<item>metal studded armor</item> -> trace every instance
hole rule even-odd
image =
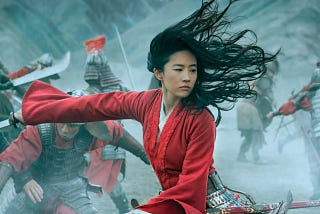
[[[87,151],[92,141],[92,137],[83,127],[75,137],[74,142],[74,146],[69,148],[59,148],[55,146],[55,131],[54,124],[41,124],[37,126],[41,137],[42,145],[42,152],[40,156],[37,161],[33,163],[31,170],[33,175],[37,180],[51,183],[54,182],[59,182],[72,179],[79,176],[79,175],[83,175],[84,167],[86,166],[86,162],[83,153]]]
[[[55,139],[56,133],[54,124],[50,124],[41,124],[37,126],[42,144],[42,151],[39,157],[30,167],[28,171],[26,171],[19,175],[15,175],[15,182],[20,183],[20,187],[16,185],[16,190],[18,193],[8,206],[6,213],[37,213],[41,210],[46,210],[49,206],[51,211],[44,211],[44,213],[52,213],[55,209],[55,203],[62,202],[80,214],[95,214],[97,211],[92,204],[88,195],[88,180],[83,176],[86,163],[84,156],[84,152],[89,149],[89,147],[92,142],[92,136],[86,131],[84,127],[81,127],[79,133],[75,136],[73,146],[69,148],[60,148],[55,145]],[[22,191],[23,185],[33,178],[43,189],[44,196],[42,201],[36,204],[32,203],[24,191]]]

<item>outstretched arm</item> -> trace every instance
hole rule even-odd
[[[290,100],[282,105],[281,106],[277,111],[271,112],[267,114],[267,117],[270,118],[280,115],[288,115],[292,114],[297,111],[297,110],[302,109],[307,111],[311,109],[311,104],[310,100],[308,96],[304,96],[298,101],[300,102],[295,102],[295,100]]]
[[[30,86],[24,96],[22,103],[22,112],[23,118],[18,118],[23,120],[26,124],[33,125],[46,122],[55,123],[78,122],[88,122],[108,120],[129,119],[133,119],[140,122],[144,120],[145,112],[151,109],[149,104],[150,100],[155,99],[160,92],[160,90],[156,91],[142,92],[135,91],[125,92],[117,91],[107,92],[78,97],[73,97],[54,87],[49,84],[44,83],[40,81],[34,81]]]

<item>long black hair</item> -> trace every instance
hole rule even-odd
[[[188,17],[177,23],[169,27],[154,37],[150,45],[150,50],[148,54],[148,70],[153,72],[154,67],[163,72],[164,65],[168,62],[171,55],[178,51],[185,50],[189,50],[197,57],[198,73],[198,77],[194,88],[190,95],[182,100],[183,105],[191,108],[202,109],[210,104],[218,110],[217,125],[221,118],[221,110],[227,111],[233,108],[236,101],[240,98],[248,98],[256,95],[256,92],[250,87],[249,83],[262,76],[266,71],[265,63],[269,62],[275,59],[276,55],[268,54],[260,47],[256,45],[257,41],[256,35],[253,31],[246,29],[233,34],[228,32],[231,22],[224,16],[230,7],[236,0],[230,0],[225,8],[220,12],[218,9],[218,4],[216,0],[212,0],[208,2],[202,2],[201,8],[197,10]],[[231,105],[225,105],[226,102]]]

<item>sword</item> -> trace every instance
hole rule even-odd
[[[70,62],[70,51],[68,51],[60,61],[53,65],[49,67],[45,68],[41,70],[36,70],[21,77],[11,80],[11,81],[13,84],[13,86],[17,86],[30,82],[46,77],[59,73],[65,70],[68,66]]]
[[[15,118],[14,113],[15,112],[11,112],[8,118],[9,119],[6,119],[2,121],[0,121],[0,131],[3,128],[11,126],[11,125],[15,127],[16,128],[18,128],[18,125],[16,124],[20,124],[18,123],[22,124],[19,120]]]
[[[9,121],[9,119],[5,119],[7,120],[0,121],[0,129],[7,127],[11,125]]]

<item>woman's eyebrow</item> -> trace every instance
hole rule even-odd
[[[171,66],[176,66],[183,67],[186,65],[182,64],[174,64]],[[187,66],[190,67],[195,66],[196,67],[197,66],[196,62],[195,64],[191,64]]]

